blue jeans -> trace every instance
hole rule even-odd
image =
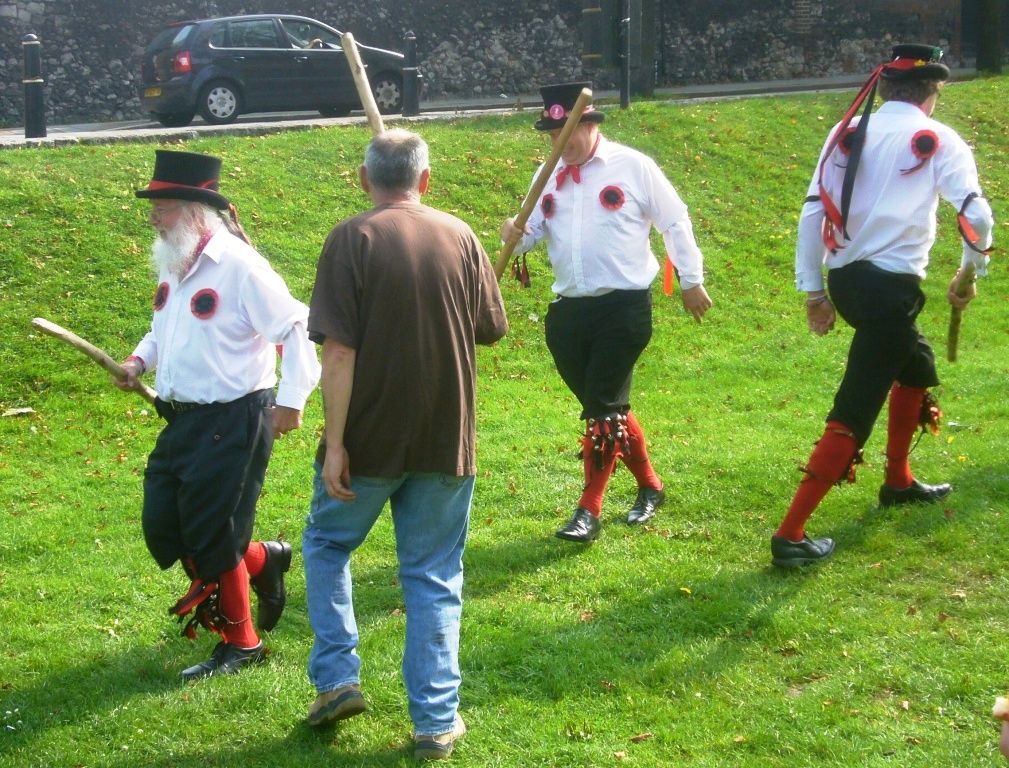
[[[350,555],[364,541],[388,499],[391,503],[399,570],[406,609],[406,637],[402,668],[410,712],[416,735],[433,735],[451,731],[458,706],[461,677],[458,660],[463,577],[462,560],[474,487],[474,476],[458,477],[434,473],[408,473],[396,479],[353,476],[351,487],[357,499],[346,503],[327,495],[317,462],[311,506],[303,536],[303,553],[309,616],[315,639],[308,661],[308,675],[319,694],[360,682],[360,659],[357,653],[358,633],[352,602]]]

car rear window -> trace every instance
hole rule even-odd
[[[158,34],[148,47],[149,51],[157,51],[182,48],[191,31],[195,28],[196,24],[183,24],[181,25],[174,25],[164,29]]]

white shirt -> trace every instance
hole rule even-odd
[[[703,259],[694,239],[687,208],[655,162],[639,152],[600,137],[594,155],[579,167],[580,184],[568,175],[558,190],[558,170],[547,183],[539,202],[527,221],[531,233],[523,237],[516,246],[519,253],[526,252],[542,239],[547,239],[549,257],[555,276],[552,292],[565,297],[597,296],[619,289],[632,290],[648,288],[660,268],[648,242],[652,225],[663,235],[668,256],[677,268],[682,289],[690,288],[703,282]]]
[[[276,404],[302,410],[308,397],[318,383],[321,370],[314,347],[306,335],[308,308],[291,296],[283,280],[257,251],[221,226],[213,236],[182,281],[163,269],[155,295],[152,327],[132,353],[142,360],[147,370],[156,370],[155,390],[162,399],[196,403],[229,402],[257,390],[273,387],[276,383],[276,345],[282,345],[281,383],[276,396]]]
[[[853,188],[847,224],[850,241],[836,232],[839,249],[832,255],[824,245],[821,232],[825,209],[819,199],[805,204],[800,219],[795,262],[796,287],[803,292],[823,289],[822,265],[831,270],[864,259],[889,272],[912,274],[924,279],[936,231],[936,214],[940,195],[959,210],[970,194],[981,195],[976,166],[970,148],[951,128],[927,116],[918,106],[906,102],[888,101],[872,114]],[[847,156],[838,146],[824,165],[823,184],[840,210],[842,185]],[[982,249],[991,245],[991,209],[983,198],[974,199],[964,212],[982,238]],[[939,140],[933,156],[922,160],[912,150],[912,138],[921,131],[931,131]],[[964,245],[962,264],[974,263],[980,276],[984,274],[987,258]],[[807,195],[818,197],[818,163]],[[821,160],[835,130],[835,125],[821,151]],[[921,164],[920,168],[905,174],[900,172]]]

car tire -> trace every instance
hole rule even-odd
[[[153,118],[162,125],[166,127],[182,127],[190,124],[195,114],[194,112],[179,112],[177,113],[152,113]]]
[[[344,117],[350,114],[353,108],[351,105],[337,105],[335,106],[322,107],[318,110],[322,116],[327,118]]]
[[[234,122],[240,114],[242,107],[241,95],[234,84],[225,80],[216,80],[208,83],[201,89],[197,104],[198,111],[205,121],[211,124],[228,124]]]
[[[378,74],[372,82],[372,90],[377,106],[381,114],[398,114],[402,112],[403,106],[403,93],[402,78],[396,73],[383,72]]]

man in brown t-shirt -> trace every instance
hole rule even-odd
[[[427,147],[418,135],[395,129],[373,138],[360,171],[361,186],[370,194],[374,208],[338,224],[328,237],[319,260],[308,325],[310,338],[322,345],[322,387],[325,404],[325,430],[317,456],[314,493],[303,541],[310,621],[316,637],[307,667],[319,694],[307,717],[311,725],[321,725],[364,712],[349,566],[350,553],[363,542],[388,499],[391,503],[407,617],[403,671],[415,733],[415,754],[419,759],[446,758],[466,728],[458,714],[458,651],[463,551],[475,476],[475,344],[493,344],[508,331],[504,307],[490,263],[476,236],[464,222],[420,203],[430,178]]]

